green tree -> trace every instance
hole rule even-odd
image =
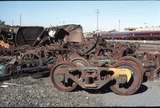
[[[5,25],[5,21],[0,20],[0,25]]]

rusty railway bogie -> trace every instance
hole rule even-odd
[[[63,62],[58,64],[54,67],[51,70],[51,79],[53,83],[56,88],[62,91],[71,91],[75,89],[77,85],[78,85],[84,89],[99,89],[103,87],[105,85],[110,82],[112,82],[111,89],[116,93],[122,95],[129,95],[133,94],[137,91],[141,84],[142,80],[142,75],[143,73],[141,69],[143,67],[138,66],[138,63],[132,59],[126,58],[127,59],[122,59],[119,61],[115,63],[110,67],[103,67],[105,66],[97,67],[93,66],[90,64],[86,66],[82,63],[85,63],[83,62],[80,63],[84,65],[78,66],[77,65],[78,63],[79,61],[76,62],[77,63],[69,61]],[[130,84],[127,89],[125,85],[127,84],[130,83]],[[118,87],[121,86],[121,88],[117,88],[117,86],[118,84]],[[73,85],[74,83],[74,87]]]
[[[108,68],[100,67],[83,67],[81,68],[71,68],[67,69],[65,74],[74,81],[80,86],[83,88],[94,88],[98,89],[100,88],[107,83],[112,80],[116,80],[122,78],[124,78],[123,82],[127,82],[127,75],[125,72],[129,70],[125,69],[111,68],[106,69]],[[76,72],[78,71],[77,75],[78,74],[81,75],[79,79],[78,78],[74,78],[75,71]],[[116,71],[123,72],[121,73],[117,73]],[[128,73],[130,74],[132,73]],[[128,77],[128,81],[129,79]],[[128,76],[129,77],[129,75]]]

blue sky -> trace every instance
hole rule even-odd
[[[70,24],[72,23],[77,24],[81,24],[83,28],[84,31],[91,31],[96,30],[96,9],[99,9],[100,13],[99,14],[99,29],[101,30],[105,30],[118,29],[118,20],[120,20],[120,25],[121,29],[125,28],[126,27],[137,27],[146,25],[151,26],[159,26],[160,24],[160,1],[13,1],[15,2],[9,1],[0,1],[0,19],[6,21],[6,24],[11,24],[13,23],[15,25],[19,24],[19,17],[21,13],[22,15],[22,25],[27,26],[27,25],[46,26],[55,25]]]

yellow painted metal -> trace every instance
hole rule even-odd
[[[126,75],[127,77],[127,82],[129,82],[129,80],[130,80],[132,75],[132,71],[130,69],[126,68],[109,68],[109,70],[114,72],[113,77],[117,78],[118,77],[121,75]]]

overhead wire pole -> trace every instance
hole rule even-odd
[[[120,18],[118,21],[118,26],[119,28],[118,27],[120,33]]]
[[[12,27],[14,24],[14,20],[12,18]]]
[[[63,25],[65,24],[65,20],[62,21]]]
[[[98,37],[99,27],[99,10],[98,8],[96,12],[97,16],[97,35]]]
[[[22,14],[20,14],[20,25],[21,27],[22,19]]]

